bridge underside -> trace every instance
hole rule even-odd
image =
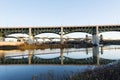
[[[68,34],[74,32],[83,32],[91,34],[95,34],[96,32],[96,27],[98,27],[98,31],[99,33],[103,32],[112,31],[120,31],[120,25],[105,25],[107,26],[102,25],[104,26],[63,26],[62,25],[64,34]],[[43,33],[55,33],[60,35],[61,29],[61,27],[59,26],[54,27],[56,26],[51,27],[53,26],[49,27],[33,27],[31,28],[31,32],[33,36]],[[3,36],[16,33],[20,33],[29,34],[29,27],[25,27],[27,28],[0,28],[0,36]]]

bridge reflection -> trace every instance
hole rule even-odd
[[[61,65],[69,65],[69,64],[75,65],[76,64],[76,65],[104,65],[104,64],[107,64],[116,60],[106,59],[100,57],[100,54],[103,54],[103,47],[102,46],[100,47],[100,51],[99,51],[99,47],[97,46],[97,47],[94,47],[91,49],[92,50],[92,56],[86,57],[86,58],[79,58],[79,59],[75,59],[76,58],[68,57],[68,56],[64,55],[66,52],[64,51],[64,49],[60,49],[60,52],[56,52],[54,53],[52,52],[52,53],[44,53],[42,54],[42,53],[35,53],[35,51],[34,50],[30,50],[28,51],[29,54],[26,54],[26,52],[24,53],[22,52],[22,54],[19,55],[15,55],[21,51],[17,51],[17,53],[16,53],[16,51],[11,51],[13,53],[13,55],[8,55],[8,54],[10,51],[0,51],[0,64],[61,64]],[[58,56],[53,58],[48,58],[46,59],[46,58],[43,58],[38,55],[46,55],[46,54],[58,54]],[[89,52],[90,50],[88,50],[88,48],[85,49],[86,52],[86,55],[89,54]],[[78,52],[81,52],[82,50],[78,50]],[[72,52],[72,51],[69,51],[67,53],[69,53]],[[74,53],[75,51],[73,51]],[[15,52],[16,54],[14,54]],[[80,55],[79,53],[78,55]],[[7,52],[8,52],[8,53]],[[6,54],[7,53],[7,54]]]

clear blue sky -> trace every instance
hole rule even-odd
[[[120,24],[120,0],[0,0],[0,26],[21,26],[19,25],[26,26],[44,26],[69,25],[82,25],[105,24]]]

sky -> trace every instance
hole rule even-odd
[[[0,0],[0,26],[38,26],[44,26],[69,25],[89,25],[114,24],[119,24],[120,22],[120,9],[119,11],[120,5],[119,6],[120,0]]]
[[[113,24],[120,24],[120,0],[0,0],[0,27],[12,27],[35,26],[66,26],[85,25],[101,25],[106,24],[104,25]]]

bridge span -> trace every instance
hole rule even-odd
[[[4,38],[6,35],[18,33],[28,34],[29,35],[29,39],[30,41],[31,39],[30,44],[32,40],[33,40],[34,36],[42,33],[55,33],[60,35],[61,44],[63,44],[63,35],[74,32],[83,32],[87,33],[92,34],[92,43],[96,45],[99,45],[99,42],[98,33],[109,31],[120,31],[120,25],[90,25],[88,26],[47,26],[46,28],[46,26],[30,27],[21,27],[23,26],[15,27],[1,27],[0,30],[0,38]]]

